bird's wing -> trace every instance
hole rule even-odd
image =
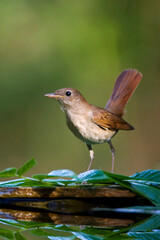
[[[135,128],[129,124],[123,119],[122,118],[115,115],[116,114],[111,113],[104,109],[99,108],[99,111],[94,113],[93,112],[92,122],[99,126],[101,128],[105,130],[107,129],[112,130],[132,130]]]

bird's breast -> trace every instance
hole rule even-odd
[[[88,144],[96,144],[103,143],[110,140],[115,133],[115,131],[112,131],[106,128],[107,129],[103,129],[101,128],[91,121],[91,116],[89,113],[88,115],[84,114],[76,114],[70,113],[72,114],[66,114],[66,121],[67,125],[69,128],[73,133],[73,134],[81,140]]]

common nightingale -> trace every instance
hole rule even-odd
[[[92,149],[92,145],[101,143],[108,142],[112,155],[112,167],[111,172],[113,172],[114,166],[115,150],[113,146],[111,141],[112,137],[116,135],[119,130],[132,130],[135,128],[125,121],[122,117],[124,113],[124,108],[129,99],[141,80],[143,75],[135,69],[127,69],[122,72],[118,77],[116,81],[114,86],[113,91],[105,107],[105,108],[98,107],[88,103],[81,93],[77,90],[73,88],[63,88],[58,90],[53,93],[45,94],[45,96],[56,99],[60,104],[61,108],[64,112],[66,117],[66,123],[68,127],[73,133],[77,137],[81,140],[86,143],[90,154],[90,163],[87,170],[89,170],[93,161],[94,157],[94,152]]]

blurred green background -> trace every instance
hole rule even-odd
[[[13,0],[1,0],[0,5],[0,115],[0,170],[9,167],[19,167],[26,161],[33,157],[39,162],[30,173],[47,173],[54,169],[68,168],[78,173],[86,170],[89,163],[89,155],[85,144],[76,139],[66,127],[64,115],[56,101],[44,97],[44,94],[65,87],[72,87],[78,89],[87,99],[91,103],[103,107],[109,98],[116,78],[121,71],[128,68],[136,68],[144,74],[143,79],[126,107],[127,113],[123,118],[135,127],[135,131],[122,131],[112,140],[116,150],[115,173],[130,174],[150,168],[158,169],[160,165],[160,149],[159,144],[160,126],[160,1],[156,0],[152,2],[148,0],[123,0],[119,1],[107,0],[53,0]],[[107,143],[93,146],[96,157],[92,167],[104,169],[110,171],[111,167],[111,154]]]

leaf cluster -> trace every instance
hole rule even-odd
[[[23,235],[23,231],[28,231],[33,235],[40,237],[47,237],[48,239],[61,240],[73,239],[96,240],[100,240],[111,239],[115,240],[122,239],[160,239],[160,234],[159,230],[160,226],[160,171],[156,170],[148,170],[129,176],[120,175],[106,172],[101,170],[92,170],[81,173],[78,175],[72,171],[67,169],[55,170],[47,174],[36,174],[29,178],[23,175],[32,168],[37,163],[33,158],[18,169],[14,168],[9,168],[0,172],[0,178],[12,178],[12,180],[4,181],[0,181],[0,187],[33,187],[40,186],[44,187],[63,186],[77,186],[81,187],[107,185],[114,184],[118,184],[124,188],[128,189],[146,198],[151,202],[153,207],[134,207],[137,211],[141,210],[154,212],[154,210],[158,211],[148,219],[137,224],[137,223],[129,227],[121,229],[102,229],[94,227],[84,227],[57,225],[44,223],[26,222],[0,219],[0,223],[18,228],[18,230],[13,230],[13,231],[0,228],[0,237],[3,239],[10,239],[23,240],[27,239]]]
[[[32,235],[40,237],[45,237],[52,240],[70,240],[74,239],[93,240],[105,240],[109,239],[116,240],[135,239],[152,240],[156,240],[160,239],[160,216],[154,215],[145,221],[143,221],[126,228],[101,228],[88,226],[84,227],[79,226],[61,225],[57,225],[48,223],[29,222],[25,221],[5,220],[0,218],[0,223],[7,225],[14,228],[14,230],[9,230],[0,228],[0,236],[2,239],[6,239],[26,240],[24,234],[27,230]]]
[[[35,159],[31,159],[18,169],[14,168],[8,168],[0,172],[0,178],[15,178],[7,181],[0,181],[0,187],[19,187],[17,186],[26,187],[33,187],[40,186],[44,187],[65,186],[77,186],[81,187],[85,185],[85,187],[94,185],[95,186],[103,185],[118,184],[123,187],[132,191],[148,199],[151,203],[157,207],[160,206],[160,170],[147,170],[133,175],[129,177],[129,176],[120,175],[107,172],[100,170],[95,169],[81,173],[78,175],[72,171],[66,169],[54,170],[47,174],[36,174],[31,177],[25,177],[24,174],[32,168],[36,163]]]

